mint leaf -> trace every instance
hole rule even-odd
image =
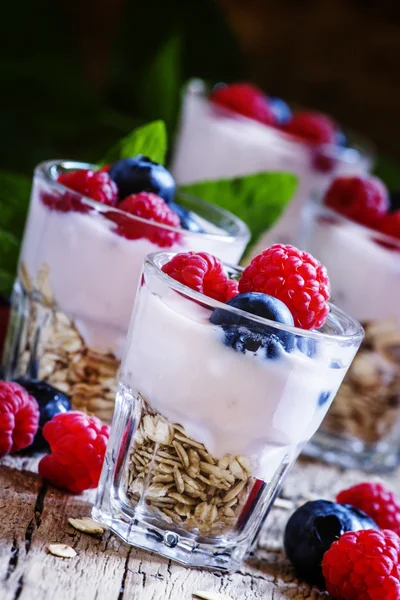
[[[222,179],[214,181],[205,181],[181,186],[180,190],[226,209],[233,213],[244,221],[250,229],[252,235],[251,242],[254,243],[262,233],[270,228],[280,216],[295,193],[298,180],[296,176],[290,173],[278,172],[269,172],[267,173],[260,173],[229,179]]]
[[[164,164],[167,150],[167,135],[165,125],[163,121],[158,120],[134,129],[130,134],[118,142],[106,155],[100,164],[105,164],[112,163],[118,160],[135,156],[141,154],[148,157],[156,163]]]

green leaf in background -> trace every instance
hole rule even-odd
[[[31,183],[30,179],[23,175],[0,171],[0,285],[0,293],[6,294],[10,292],[12,287],[17,265],[20,245],[22,239],[25,221],[29,202]]]
[[[0,231],[4,230],[18,236],[22,236],[24,226],[29,202],[31,184],[31,180],[25,176],[4,171],[0,171]]]
[[[383,155],[379,155],[374,169],[374,174],[381,178],[385,182],[391,192],[400,190],[400,168],[398,163],[391,159]]]
[[[0,229],[0,293],[10,293],[16,272],[20,243],[20,240],[13,234]]]
[[[118,142],[106,155],[100,164],[105,164],[114,162],[118,160],[135,156],[141,154],[150,158],[156,163],[164,164],[167,150],[167,135],[164,121],[158,120],[134,129],[130,134]]]
[[[277,220],[293,196],[297,187],[297,178],[294,174],[279,172],[271,172],[267,173],[261,173],[229,179],[223,179],[215,181],[207,181],[184,185],[180,187],[182,191],[210,202],[230,211],[243,220],[249,226],[252,236],[251,242],[254,243],[262,233],[269,229]]]

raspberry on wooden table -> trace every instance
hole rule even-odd
[[[38,430],[40,413],[38,403],[23,387],[16,383],[0,381],[0,457],[10,453],[19,451],[31,445]]]
[[[359,530],[361,531],[344,533],[330,548],[324,555],[322,562],[322,570],[327,590],[335,600],[400,600],[400,567],[399,562],[400,538],[393,531]]]
[[[109,426],[104,424],[97,418],[78,411],[71,411],[58,414],[43,427],[43,435],[49,444],[52,453],[43,457],[39,464],[39,474],[56,487],[75,493],[80,493],[84,490],[97,487],[100,476],[110,430]]]
[[[222,85],[215,88],[210,95],[210,100],[215,103],[227,109],[231,110],[249,118],[259,121],[267,125],[274,125],[276,121],[275,113],[268,104],[268,100],[262,91],[257,87],[247,83],[236,83],[229,85]]]
[[[205,252],[188,252],[175,255],[169,262],[162,266],[162,270],[172,278],[196,291],[221,302],[225,302],[237,294],[237,283],[229,280],[224,270],[223,265],[219,259]]]
[[[149,192],[143,192],[136,194],[132,194],[119,203],[118,208],[122,211],[149,221],[170,227],[176,228],[180,228],[180,218],[159,195]],[[181,233],[165,228],[159,227],[133,219],[116,213],[109,217],[116,222],[118,226],[118,233],[122,236],[128,239],[133,239],[146,238],[160,247],[171,247],[174,243],[178,243],[181,237]]]
[[[293,316],[295,325],[304,329],[320,328],[326,320],[329,311],[328,300],[330,296],[330,285],[326,268],[307,252],[302,251],[291,245],[275,244],[254,258],[244,271],[239,282],[239,289],[240,293],[249,292],[259,292],[270,295],[282,301],[289,309]]]
[[[340,492],[337,496],[337,502],[344,504],[350,504],[360,509],[370,516],[377,524],[381,529],[390,529],[400,535],[400,504],[393,493],[385,485],[375,482],[363,482]]]

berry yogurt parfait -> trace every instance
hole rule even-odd
[[[361,342],[363,331],[359,324],[340,310],[328,304],[329,284],[325,268],[309,255],[291,246],[276,245],[265,251],[244,270],[226,265],[208,253],[155,253],[146,258],[122,361],[114,417],[96,500],[92,515],[129,543],[153,551],[189,566],[206,567],[230,571],[238,568],[276,496],[288,469],[322,421]]]
[[[162,249],[181,251],[192,249],[212,252],[224,260],[235,263],[239,260],[249,239],[247,226],[233,215],[198,199],[185,196],[175,189],[175,183],[170,173],[162,166],[143,156],[136,156],[99,169],[91,165],[67,161],[46,162],[36,167],[29,211],[20,258],[18,275],[13,294],[13,307],[4,357],[5,377],[41,379],[69,395],[73,409],[86,409],[106,421],[111,420],[115,397],[118,370],[126,333],[144,258],[148,253]]]
[[[399,461],[400,439],[400,210],[391,210],[389,194],[383,182],[375,177],[339,177],[332,183],[325,196],[325,205],[310,204],[304,211],[305,233],[304,246],[326,265],[329,271],[332,288],[332,298],[342,307],[361,322],[365,330],[365,339],[320,430],[306,448],[307,453],[344,466],[378,470],[396,467]]]
[[[341,174],[358,174],[368,172],[372,166],[373,158],[372,150],[353,136],[346,136],[332,119],[321,113],[301,110],[293,112],[285,102],[279,99],[265,96],[261,90],[252,85],[240,83],[216,86],[209,95],[203,82],[195,80],[188,85],[183,104],[180,127],[172,163],[172,171],[179,184],[234,177],[261,172],[276,171],[291,172],[298,176],[298,186],[296,194],[276,224],[261,237],[254,250],[254,254],[272,243],[297,243],[300,232],[299,226],[302,206],[312,197],[320,197],[335,176]]]

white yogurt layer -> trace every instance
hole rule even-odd
[[[398,251],[389,249],[382,246],[370,239],[368,231],[362,229],[356,224],[345,221],[335,224],[323,219],[316,218],[313,222],[310,238],[307,248],[315,257],[325,265],[328,271],[332,289],[332,299],[352,316],[360,321],[377,320],[382,320],[395,317],[400,319],[400,255]]]
[[[153,408],[172,422],[181,424],[190,437],[204,444],[210,453],[219,458],[226,454],[251,456],[255,460],[257,476],[270,479],[286,456],[292,459],[297,455],[303,445],[318,428],[329,406],[318,407],[318,399],[322,391],[331,391],[333,398],[347,369],[331,369],[326,357],[309,358],[298,351],[288,354],[278,360],[271,360],[237,352],[224,344],[223,328],[209,323],[210,311],[170,290],[162,299],[145,285],[141,289],[121,371],[121,381],[134,392],[142,394]]]
[[[195,92],[189,88],[184,100],[179,133],[172,163],[172,172],[177,182],[181,184],[221,178],[227,178],[266,171],[286,171],[296,174],[299,178],[297,193],[283,215],[275,226],[261,238],[253,255],[274,243],[297,243],[301,208],[311,196],[319,197],[327,188],[334,177],[345,174],[366,172],[370,167],[369,161],[354,151],[352,162],[336,161],[334,169],[327,174],[312,168],[311,156],[306,145],[291,139],[274,128],[263,125],[250,119],[225,116],[214,108],[204,95]]]
[[[147,239],[129,240],[114,233],[112,222],[98,214],[85,214],[77,212],[63,212],[52,210],[42,203],[38,193],[38,184],[32,195],[21,255],[31,279],[35,280],[41,268],[45,265],[49,266],[50,287],[56,303],[60,309],[73,319],[87,345],[105,352],[111,352],[120,357],[126,334],[144,258],[149,253],[161,250],[158,246]],[[239,260],[244,249],[242,240],[224,242],[206,235],[189,235],[182,230],[181,242],[167,249],[176,252],[192,250],[209,252],[218,256],[224,261],[235,263]],[[216,228],[209,223],[211,232],[216,234]]]

